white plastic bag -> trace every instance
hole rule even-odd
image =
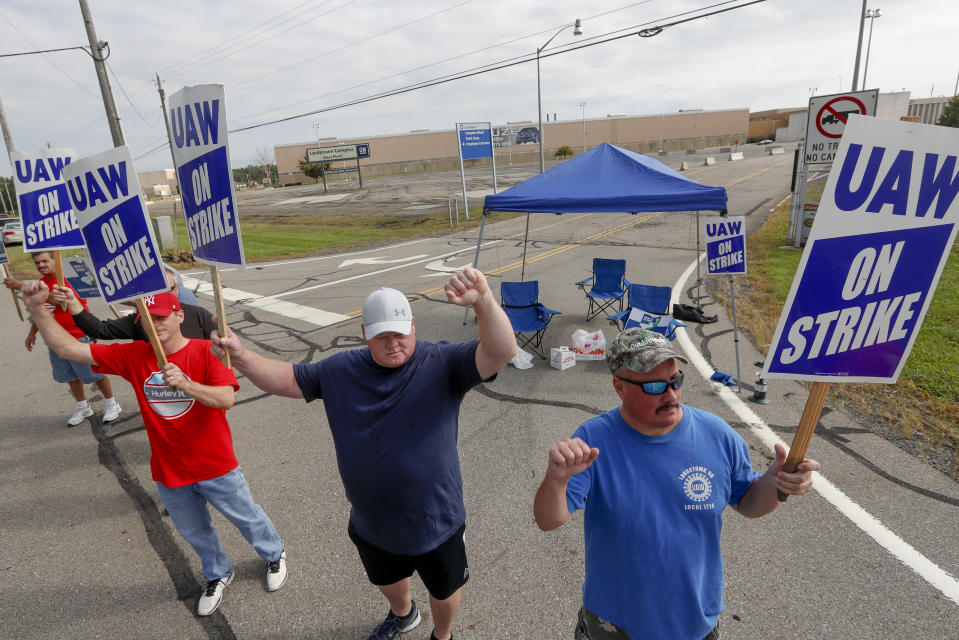
[[[518,347],[517,354],[510,361],[511,364],[518,369],[526,369],[533,368],[533,355]]]
[[[571,338],[571,347],[575,355],[576,361],[597,360],[601,360],[605,359],[606,340],[601,330],[592,331],[580,330],[573,331]]]

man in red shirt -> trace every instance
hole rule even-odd
[[[280,589],[287,577],[285,545],[264,510],[254,501],[233,450],[231,433],[224,413],[233,406],[238,385],[234,374],[211,354],[209,340],[184,338],[179,327],[185,317],[176,296],[168,292],[143,297],[168,363],[160,369],[152,346],[145,341],[105,345],[79,343],[41,310],[49,291],[44,283],[35,281],[23,285],[24,302],[34,313],[38,329],[48,346],[63,358],[95,365],[95,370],[120,376],[132,383],[151,446],[151,472],[165,506],[177,530],[200,556],[203,574],[209,583],[198,601],[198,616],[210,615],[221,603],[223,590],[234,578],[233,566],[219,542],[207,505],[211,504],[233,523],[267,564],[266,587],[269,592]]]
[[[49,353],[54,381],[67,383],[77,404],[74,412],[67,422],[67,426],[76,426],[94,414],[93,410],[88,404],[84,390],[84,384],[95,383],[105,398],[104,414],[102,418],[103,423],[113,422],[120,416],[121,408],[114,398],[110,381],[105,375],[93,372],[88,364],[68,361],[60,357],[51,349]],[[55,304],[50,299],[45,301],[46,310],[50,312],[55,320],[73,337],[84,341],[88,341],[83,331],[78,328],[69,311]],[[53,257],[49,251],[42,251],[33,254],[34,263],[48,289],[52,289],[56,281]],[[36,341],[37,328],[35,324],[31,327],[24,344],[28,351],[32,351]],[[24,283],[14,278],[5,278],[4,283],[9,289],[21,289]],[[85,299],[75,296],[84,309],[88,311]],[[66,281],[60,285],[73,289]]]

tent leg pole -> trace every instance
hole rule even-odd
[[[696,306],[701,308],[701,296],[700,287],[701,283],[700,266],[700,212],[696,211],[696,249],[697,281],[697,287]]]
[[[479,229],[477,246],[473,262],[473,268],[477,268],[485,223],[488,213],[485,209],[481,215],[481,221]],[[469,311],[469,307],[464,309],[463,325],[466,326]]]
[[[524,237],[523,253],[521,273],[521,281],[525,281],[525,270],[527,250],[528,240],[528,231],[529,225],[530,213],[527,213],[526,220],[526,227]]]
[[[741,377],[739,348],[738,325],[736,311],[734,278],[730,274],[729,280],[731,292],[731,302],[732,318],[734,334],[734,341],[736,361],[736,391],[741,393]]]

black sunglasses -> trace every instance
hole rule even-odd
[[[675,390],[679,390],[682,386],[684,379],[684,372],[681,371],[675,378],[667,381],[662,380],[642,382],[616,376],[618,379],[624,382],[641,387],[644,393],[648,395],[662,395],[670,386]]]

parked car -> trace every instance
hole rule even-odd
[[[4,245],[17,244],[22,244],[24,239],[21,222],[9,222],[0,227],[0,235],[2,235]]]
[[[774,142],[770,139],[763,139],[765,140],[761,140],[756,143],[758,145],[766,145],[771,144]]]
[[[534,143],[538,143],[540,138],[539,132],[536,127],[525,127],[516,134],[515,144],[521,144],[530,142]]]

